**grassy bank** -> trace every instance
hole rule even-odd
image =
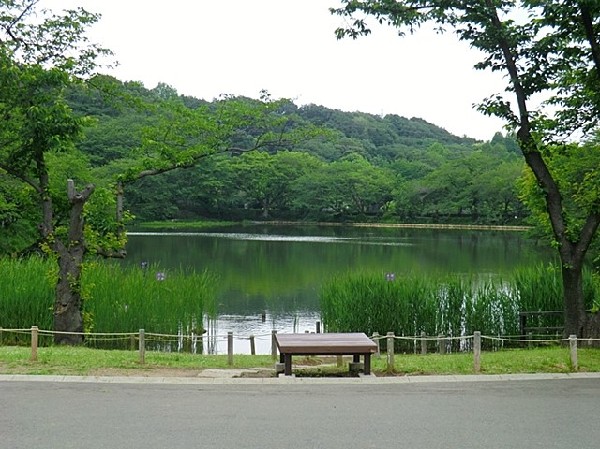
[[[31,351],[28,347],[0,346],[0,374],[86,375],[147,375],[152,372],[158,372],[162,375],[192,375],[204,369],[259,368],[270,370],[266,375],[275,375],[273,359],[268,355],[235,355],[230,367],[227,355],[197,355],[181,353],[164,353],[147,351],[144,365],[139,364],[139,357],[137,351],[102,350],[79,347],[55,347],[39,348],[37,361],[30,361]],[[572,373],[568,348],[560,347],[544,347],[546,348],[507,350],[481,353],[481,374],[552,373]],[[388,372],[385,355],[372,357],[372,372],[377,375],[450,375],[473,374],[473,356],[469,353],[456,353],[445,355],[434,354],[424,355],[394,355],[395,366],[392,373]],[[341,367],[337,366],[335,358],[311,357],[304,358],[296,357],[293,364],[307,366],[303,368],[294,368],[295,372],[308,375],[344,374],[347,370],[347,364]],[[578,372],[600,372],[600,350],[580,348],[578,352]]]

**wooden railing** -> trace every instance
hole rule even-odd
[[[563,322],[564,311],[523,311],[519,313],[519,325],[521,338],[524,340],[531,339],[534,334],[539,335],[554,335],[561,334],[564,330],[564,324],[559,326],[539,326],[539,318],[560,317],[557,321]],[[535,319],[535,325],[532,325],[530,318]]]

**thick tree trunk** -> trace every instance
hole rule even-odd
[[[83,340],[83,318],[82,314],[83,304],[81,293],[81,275],[85,246],[83,231],[84,222],[83,217],[83,209],[86,202],[94,190],[94,185],[89,185],[81,192],[76,192],[73,180],[69,180],[67,191],[70,207],[70,219],[67,240],[66,244],[56,238],[53,247],[58,256],[59,269],[54,308],[54,331],[61,332],[54,335],[55,342],[61,344],[80,344]]]
[[[564,336],[576,335],[580,338],[584,337],[584,331],[586,319],[586,314],[584,302],[583,287],[582,268],[580,264],[573,265],[563,262],[562,265],[563,295],[564,313]]]
[[[82,245],[76,245],[76,247],[66,248],[61,244],[62,248],[59,251],[58,262],[59,268],[58,279],[55,292],[54,317],[54,331],[61,332],[54,335],[54,339],[55,343],[72,345],[81,343],[84,340],[82,335],[83,331],[82,302],[80,285],[81,277],[81,270],[83,259],[83,250]]]
[[[560,253],[562,269],[563,293],[564,315],[564,337],[567,338],[571,335],[577,335],[578,338],[599,338],[600,334],[600,314],[587,311],[584,298],[583,285],[583,263],[585,254],[589,243],[585,243],[586,237],[586,233],[584,228],[582,240],[576,244],[569,242],[565,239],[561,245]],[[600,342],[594,342],[594,346],[600,346]]]
[[[587,313],[586,315],[585,324],[583,328],[583,338],[594,339],[589,341],[590,346],[600,347],[600,315],[599,311],[594,313]]]

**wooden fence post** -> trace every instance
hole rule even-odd
[[[394,369],[394,333],[392,332],[388,332],[386,336],[387,338],[386,342],[387,350],[387,367],[388,371],[393,371]]]
[[[380,357],[380,344],[379,333],[377,332],[373,332],[372,337],[373,341],[376,343],[377,347],[375,355],[378,357]]]
[[[277,359],[277,342],[276,338],[277,330],[272,330],[272,347],[271,351],[272,359],[275,360]]]
[[[473,344],[474,366],[474,372],[479,373],[481,369],[481,331],[475,331],[473,338]]]
[[[228,365],[231,366],[233,365],[233,332],[229,331],[227,335],[228,358]]]
[[[141,365],[145,364],[145,333],[144,329],[140,329],[139,332],[139,361]]]
[[[0,346],[2,346],[3,342],[3,329],[4,328],[0,327]]]
[[[421,333],[421,353],[422,355],[426,355],[427,353],[427,344],[426,333],[427,332],[423,331]]]
[[[439,354],[443,355],[446,354],[446,342],[445,337],[443,334],[439,334],[441,335],[438,335],[438,341],[437,339],[438,345],[438,350]]]
[[[250,335],[250,349],[251,355],[253,355],[254,356],[256,352],[255,349],[255,339],[254,335]]]
[[[37,361],[38,338],[38,327],[36,326],[32,326],[31,331],[31,361]]]
[[[577,371],[578,369],[578,363],[577,342],[577,335],[573,334],[569,336],[570,354],[570,358],[572,367],[573,370]]]

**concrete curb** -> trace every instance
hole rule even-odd
[[[300,384],[322,384],[326,385],[339,384],[387,385],[392,384],[452,383],[457,382],[484,382],[523,381],[569,379],[600,379],[600,372],[592,373],[547,373],[525,374],[479,375],[418,376],[378,377],[372,375],[348,378],[342,378],[327,377],[319,378],[286,376],[263,378],[250,378],[224,377],[225,373],[219,377],[145,377],[123,376],[67,376],[45,375],[0,375],[0,382],[40,382],[138,384],[187,385],[277,385]]]

